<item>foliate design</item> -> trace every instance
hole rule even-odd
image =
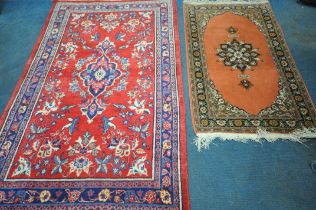
[[[238,37],[238,29],[232,26],[227,29],[228,34],[229,33],[228,37],[233,39],[232,40],[220,45],[220,46],[217,50],[217,55],[219,59],[224,65],[232,68],[232,70],[237,70],[241,71],[243,77],[249,77],[249,75],[244,75],[246,70],[254,70],[253,67],[257,66],[260,59],[260,55],[257,48],[253,48],[252,44],[246,43],[242,41],[238,41],[236,38]],[[253,86],[252,82],[246,78],[240,81],[239,85],[247,90]]]
[[[231,34],[236,34],[238,30],[237,28],[236,30],[236,28],[232,26],[228,28],[227,31]]]
[[[249,81],[250,80],[244,79],[240,81],[240,85],[246,89],[248,89],[254,85]]]
[[[115,47],[114,43],[110,42],[109,38],[107,36],[106,39],[97,46],[102,55],[98,58],[97,58],[96,62],[92,62],[88,64],[86,69],[80,73],[80,78],[83,80],[84,84],[88,89],[93,98],[92,102],[88,106],[81,109],[84,115],[88,116],[88,122],[92,122],[93,118],[97,115],[102,113],[104,109],[102,106],[97,103],[97,97],[102,93],[114,85],[115,80],[116,80],[122,75],[121,71],[117,69],[117,63],[111,62],[107,56],[107,50]]]
[[[89,90],[90,94],[94,97],[96,97],[104,91],[107,89],[105,88],[112,86],[115,80],[121,75],[120,71],[116,69],[117,64],[109,62],[109,60],[106,56],[106,50],[108,49],[102,49],[103,51],[103,55],[96,60],[98,61],[90,63],[87,67],[87,69],[81,72],[80,75],[84,82],[84,85],[89,88]]]
[[[235,39],[233,39],[233,40],[220,45],[220,48],[217,49],[218,52],[217,55],[218,56],[220,61],[223,61],[224,65],[232,67],[233,70],[239,70],[243,72],[246,70],[250,70],[253,67],[258,65],[259,57],[258,49],[253,48],[252,44],[242,42]]]

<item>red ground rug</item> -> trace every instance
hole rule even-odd
[[[189,209],[187,179],[186,145],[181,70],[179,59],[179,51],[176,4],[170,0],[148,1],[76,1],[71,0],[55,2],[32,54],[26,66],[24,74],[16,88],[1,119],[0,146],[0,206],[55,209],[61,207],[81,208],[136,209]]]

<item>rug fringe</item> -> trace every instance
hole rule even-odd
[[[270,142],[274,142],[278,140],[288,140],[294,142],[303,143],[309,139],[316,138],[316,128],[305,128],[298,130],[292,132],[287,134],[277,133],[271,133],[261,128],[258,129],[257,133],[250,134],[232,133],[201,133],[197,135],[194,141],[200,152],[203,149],[208,149],[210,144],[215,140],[228,141],[236,141],[246,143],[250,141],[254,142],[261,143],[265,141]]]

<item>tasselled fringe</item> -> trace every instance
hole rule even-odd
[[[252,141],[250,142],[254,142],[261,143],[265,141],[270,142],[274,142],[278,140],[286,140],[299,143],[303,143],[309,139],[316,138],[316,128],[305,128],[298,130],[292,132],[287,134],[277,133],[271,133],[261,128],[257,130],[257,133],[250,134],[244,133],[201,133],[197,135],[194,141],[200,152],[203,149],[208,149],[210,145],[214,140],[227,141],[234,141],[246,143]]]

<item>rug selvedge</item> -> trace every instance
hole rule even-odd
[[[72,3],[63,2],[57,3],[53,12],[45,34],[27,74],[2,126],[0,140],[1,144],[0,171],[1,182],[0,201],[1,205],[18,204],[35,204],[34,206],[51,204],[89,204],[97,207],[103,204],[120,209],[153,207],[161,209],[170,208],[183,209],[181,186],[179,147],[179,108],[174,38],[173,23],[173,6],[171,1],[142,2]],[[70,65],[75,67],[70,77],[62,78]],[[139,79],[130,79],[130,74],[138,75]],[[122,103],[113,102],[114,98]],[[88,54],[79,54],[87,50]],[[122,95],[127,100],[121,100]],[[129,84],[135,85],[132,89]],[[98,34],[101,29],[105,31]],[[71,78],[67,84],[67,78]]]
[[[294,61],[285,42],[282,32],[274,18],[272,10],[270,6],[267,2],[262,3],[250,2],[253,4],[248,4],[242,1],[229,1],[225,4],[218,1],[214,2],[202,1],[196,5],[197,0],[184,5],[184,11],[186,22],[186,29],[187,49],[190,83],[191,105],[193,123],[197,136],[197,145],[199,145],[199,149],[207,147],[210,142],[215,139],[245,141],[251,140],[260,141],[266,137],[271,141],[288,138],[291,140],[301,141],[300,137],[315,137],[315,108],[309,96],[303,81],[298,72]],[[220,92],[209,78],[207,59],[205,55],[205,47],[206,43],[203,42],[203,36],[208,23],[212,18],[220,16],[226,13],[231,13],[237,16],[244,17],[257,26],[258,30],[263,33],[267,42],[279,75],[280,77],[278,82],[279,90],[274,102],[269,106],[261,110],[257,115],[251,114],[239,107],[233,105],[226,101]],[[218,47],[217,51],[218,61],[227,67],[233,67],[232,71],[239,70],[245,78],[240,78],[240,86],[246,89],[251,89],[254,84],[248,81],[246,75],[246,71],[256,71],[256,66],[260,64],[260,49],[255,50],[255,63],[251,66],[243,66],[237,67],[226,58],[222,57],[228,54],[219,46],[229,47],[230,42],[225,43],[218,43]],[[244,42],[251,44],[251,40],[238,40],[239,29],[237,27],[233,33],[227,28],[227,34],[231,39],[235,39],[235,43]],[[256,49],[255,45],[249,48]]]

